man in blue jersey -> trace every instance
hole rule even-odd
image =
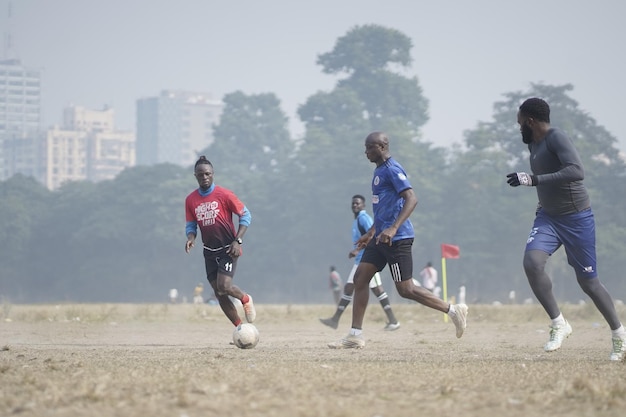
[[[339,320],[346,308],[353,299],[354,283],[354,276],[359,263],[360,263],[364,249],[357,247],[357,241],[371,228],[373,221],[365,209],[365,197],[358,194],[352,197],[351,208],[354,215],[354,219],[352,226],[353,249],[349,252],[348,257],[356,259],[345,286],[344,290],[333,317],[324,319],[320,319],[320,322],[334,329],[337,329]],[[396,330],[401,326],[394,314],[390,304],[388,296],[383,287],[380,274],[377,272],[370,281],[369,287],[379,301],[387,317],[387,323],[383,330],[390,331]]]
[[[626,347],[626,330],[618,318],[612,298],[603,284],[599,280],[596,268],[595,223],[588,193],[583,183],[584,171],[581,160],[570,138],[563,131],[550,127],[550,108],[547,102],[539,98],[529,98],[519,108],[517,117],[523,143],[527,145],[530,152],[530,166],[533,174],[522,172],[511,173],[507,175],[509,185],[516,187],[522,185],[536,187],[539,202],[534,223],[527,241],[523,261],[525,272],[532,290],[551,320],[549,341],[543,346],[546,353],[558,350],[563,342],[572,332],[572,327],[563,317],[553,293],[551,280],[545,271],[547,260],[559,247],[564,246],[569,264],[574,268],[579,286],[592,300],[609,325],[612,333],[612,351],[609,358],[614,361],[623,360]]]
[[[357,241],[357,248],[365,248],[361,261],[357,268],[354,279],[355,284],[352,324],[349,334],[338,342],[329,343],[328,347],[336,349],[347,348],[363,348],[365,343],[362,333],[363,318],[368,304],[369,290],[368,285],[375,273],[380,271],[388,264],[397,291],[403,297],[448,314],[455,326],[457,339],[462,336],[466,327],[468,308],[465,304],[451,305],[437,297],[429,291],[414,284],[413,275],[412,245],[414,238],[414,230],[409,218],[417,204],[417,198],[402,166],[391,157],[388,137],[383,132],[372,132],[365,139],[365,153],[369,161],[376,164],[372,183],[374,223],[370,230]]]

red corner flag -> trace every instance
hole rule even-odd
[[[441,244],[441,248],[442,258],[453,259],[458,259],[460,255],[460,250],[459,246],[447,244]]]

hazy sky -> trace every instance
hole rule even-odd
[[[247,94],[271,92],[279,97],[297,135],[303,130],[297,121],[296,108],[317,91],[331,89],[337,79],[322,73],[316,62],[317,55],[332,50],[337,39],[355,26],[373,23],[400,30],[413,40],[413,67],[404,75],[417,76],[430,105],[430,121],[424,126],[424,138],[442,146],[461,141],[464,130],[474,128],[478,121],[491,121],[493,103],[502,99],[505,92],[527,90],[531,82],[575,85],[571,95],[584,109],[619,140],[619,147],[626,151],[626,123],[622,123],[626,93],[626,23],[626,0],[541,0],[519,1],[493,0],[452,1],[388,0],[245,1],[183,0],[13,0],[13,18],[7,21],[8,0],[0,0],[0,27],[3,34],[12,33],[12,56],[20,59],[24,65],[43,69],[44,125],[60,124],[63,107],[73,104],[96,109],[108,104],[115,109],[118,128],[134,129],[135,99],[157,95],[162,89],[184,89],[211,92],[218,98],[237,89]],[[2,53],[7,54],[6,37]]]

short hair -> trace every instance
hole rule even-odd
[[[365,197],[359,194],[355,194],[352,198],[353,199],[359,199],[363,201],[364,203],[365,201]]]
[[[389,139],[386,133],[380,131],[376,131],[371,133],[366,137],[366,141],[368,139],[375,141],[381,142],[384,145],[389,145]]]
[[[531,117],[539,121],[550,123],[550,108],[548,104],[544,99],[536,98],[530,98],[526,100],[521,104],[519,108],[520,112],[527,116]]]
[[[199,165],[206,164],[211,166],[212,167],[213,167],[212,163],[203,155],[199,157],[194,166],[194,169],[198,167]]]

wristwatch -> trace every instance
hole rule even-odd
[[[243,241],[242,238],[238,237],[235,240],[237,243],[241,245],[242,243],[243,245]]]

